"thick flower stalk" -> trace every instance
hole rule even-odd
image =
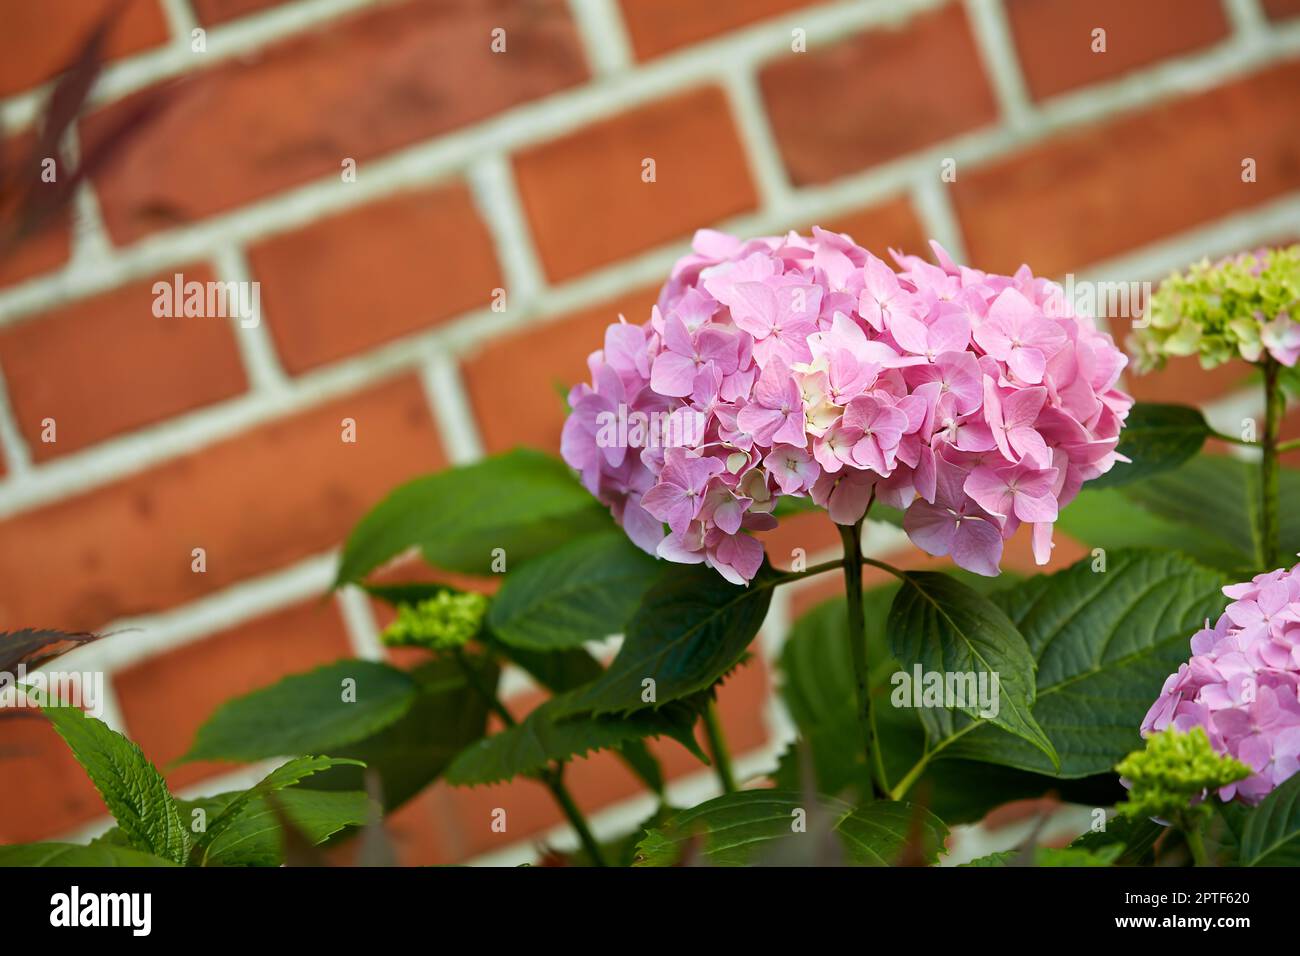
[[[1300,769],[1300,615],[1300,564],[1289,570],[1278,570],[1256,576],[1251,582],[1224,587],[1224,593],[1233,600],[1212,628],[1208,625],[1191,638],[1192,658],[1169,677],[1140,727],[1144,737],[1171,728],[1182,733],[1201,726],[1217,753],[1235,758],[1251,769],[1251,776],[1218,789],[1221,800],[1234,799],[1254,804]]]
[[[904,528],[918,546],[979,574],[997,575],[1005,539],[1029,523],[1037,562],[1047,563],[1057,511],[1117,460],[1116,443],[1132,400],[1115,386],[1127,359],[1090,318],[1074,315],[1059,286],[1022,269],[1010,277],[959,266],[936,244],[937,265],[895,253],[896,270],[843,236],[814,228],[811,238],[792,234],[744,241],[718,232],[698,232],[692,254],[678,261],[647,322],[617,322],[607,329],[603,348],[589,356],[591,383],[574,387],[562,443],[563,456],[641,548],[675,562],[706,563],[737,584],[752,581],[763,560],[763,547],[750,533],[774,527],[773,511],[782,496],[809,497],[842,526],[854,526],[875,499],[905,511]]]

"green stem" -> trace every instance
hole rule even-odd
[[[1278,443],[1277,448],[1278,452],[1282,453],[1294,450],[1300,447],[1300,438]]]
[[[1280,564],[1279,491],[1280,472],[1278,459],[1279,447],[1279,436],[1285,401],[1279,382],[1280,365],[1269,356],[1263,363],[1266,408],[1261,465],[1260,558],[1265,571],[1275,569]]]
[[[862,585],[863,557],[861,547],[862,520],[855,525],[838,525],[844,548],[844,572],[848,613],[848,630],[858,704],[858,721],[860,727],[865,765],[871,774],[874,795],[879,798],[888,797],[889,791],[880,750],[870,689],[870,664],[868,659]]]
[[[557,803],[578,836],[581,843],[594,864],[599,867],[607,866],[599,846],[591,832],[585,818],[563,782],[563,764],[540,771],[537,778],[548,787]],[[455,648],[452,653],[472,688],[486,701],[489,707],[509,729],[518,723],[501,701],[495,690],[483,685],[476,670],[461,648]]]
[[[714,700],[710,700],[705,708],[703,719],[707,740],[717,776],[724,793],[732,793],[737,790],[730,755]]]
[[[1255,447],[1256,442],[1239,437],[1224,433],[1211,429],[1209,433],[1210,437],[1227,443],[1248,447]]]
[[[1193,859],[1194,865],[1200,867],[1206,867],[1211,865],[1205,848],[1202,836],[1198,827],[1192,826],[1184,830],[1185,838]]]

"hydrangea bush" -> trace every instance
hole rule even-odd
[[[393,491],[361,521],[343,546],[335,587],[360,589],[383,610],[383,637],[404,662],[342,660],[225,703],[199,731],[185,760],[243,762],[291,757],[250,790],[182,801],[133,744],[70,706],[45,709],[122,824],[88,846],[49,843],[0,848],[0,865],[265,865],[323,861],[313,846],[346,841],[364,828],[363,854],[384,841],[375,810],[394,811],[434,782],[473,787],[528,777],[548,790],[570,833],[541,857],[559,865],[940,864],[953,826],[979,822],[998,804],[1050,794],[1091,810],[1092,827],[1065,850],[1028,846],[974,861],[983,865],[1244,865],[1300,863],[1300,571],[1300,527],[1282,506],[1300,496],[1300,475],[1281,465],[1283,393],[1297,360],[1295,250],[1255,253],[1168,279],[1129,339],[1140,371],[1178,354],[1253,364],[1263,375],[1265,427],[1221,434],[1194,408],[1133,402],[1121,385],[1127,359],[1091,317],[1075,314],[1060,287],[1023,267],[1009,277],[958,264],[936,244],[932,259],[868,252],[845,236],[819,231],[748,240],[705,231],[673,269],[650,316],[618,317],[588,360],[590,380],[571,389],[560,454],[522,449],[417,479]],[[779,645],[776,685],[795,733],[780,756],[738,778],[716,704],[764,626]],[[648,819],[624,832],[593,829],[570,787],[569,766],[598,752],[623,764],[656,799]],[[673,805],[660,759],[664,748],[683,748],[716,776],[716,795],[693,806]],[[842,575],[843,592],[790,623],[767,613],[774,594],[823,575]],[[887,525],[911,539],[895,566],[864,546],[864,531]],[[56,646],[27,631],[0,641],[0,666]],[[509,669],[546,693],[527,711],[501,691]],[[818,556],[819,525],[830,524],[843,547]],[[1203,451],[1209,438],[1240,445],[1237,457]],[[210,823],[202,834],[183,825],[201,809]],[[1071,541],[1053,554],[1054,527]]]
[[[896,256],[898,271],[843,236],[814,228],[814,233],[743,241],[720,233],[700,232],[691,255],[679,260],[646,322],[611,324],[602,349],[589,357],[592,382],[573,387],[562,447],[565,459],[639,546],[673,562],[708,564],[735,584],[752,581],[763,560],[763,546],[748,533],[773,528],[771,513],[783,496],[809,498],[840,525],[855,525],[875,499],[906,512],[904,528],[919,548],[981,575],[997,575],[1005,539],[1029,523],[1038,564],[1049,560],[1053,521],[1086,481],[1108,471],[1131,399],[1115,386],[1127,359],[1090,319],[1074,315],[1058,286],[1023,269],[1010,277],[959,266],[936,243],[937,267],[914,256]],[[658,424],[623,442],[615,423],[637,413]]]

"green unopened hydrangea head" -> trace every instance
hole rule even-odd
[[[1116,807],[1121,814],[1135,818],[1155,818],[1186,823],[1210,815],[1212,806],[1201,798],[1207,794],[1246,778],[1253,773],[1250,767],[1233,758],[1216,752],[1203,728],[1198,726],[1185,733],[1170,729],[1154,734],[1147,739],[1145,749],[1131,753],[1115,768],[1129,790],[1128,800]]]
[[[400,605],[397,619],[386,628],[382,635],[383,643],[393,646],[414,646],[434,650],[450,650],[462,647],[479,632],[488,606],[488,599],[481,594],[444,591],[414,605]]]
[[[1138,372],[1160,368],[1169,357],[1198,355],[1203,368],[1209,369],[1237,357],[1256,364],[1268,356],[1287,368],[1295,365],[1300,353],[1300,244],[1288,248],[1256,250],[1211,264],[1207,259],[1167,278],[1152,297],[1148,312],[1149,326],[1136,330],[1127,343]]]

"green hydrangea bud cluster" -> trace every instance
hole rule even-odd
[[[413,646],[436,650],[450,650],[462,647],[479,632],[488,607],[488,599],[481,594],[456,592],[448,590],[413,605],[401,605],[396,619],[383,632],[382,641],[389,646]]]
[[[1195,727],[1185,734],[1171,728],[1148,737],[1145,749],[1131,753],[1115,769],[1130,787],[1127,801],[1116,807],[1121,814],[1138,819],[1154,817],[1175,822],[1185,826],[1213,813],[1209,802],[1191,803],[1207,794],[1251,775],[1252,769],[1232,757],[1221,755],[1214,750],[1203,728]]]
[[[1284,365],[1294,365],[1294,343],[1300,336],[1300,244],[1288,248],[1260,250],[1235,256],[1212,264],[1206,259],[1164,280],[1148,305],[1149,326],[1135,330],[1127,342],[1137,372],[1160,368],[1169,357],[1198,355],[1203,368],[1209,369],[1237,357],[1257,363],[1267,352]]]

